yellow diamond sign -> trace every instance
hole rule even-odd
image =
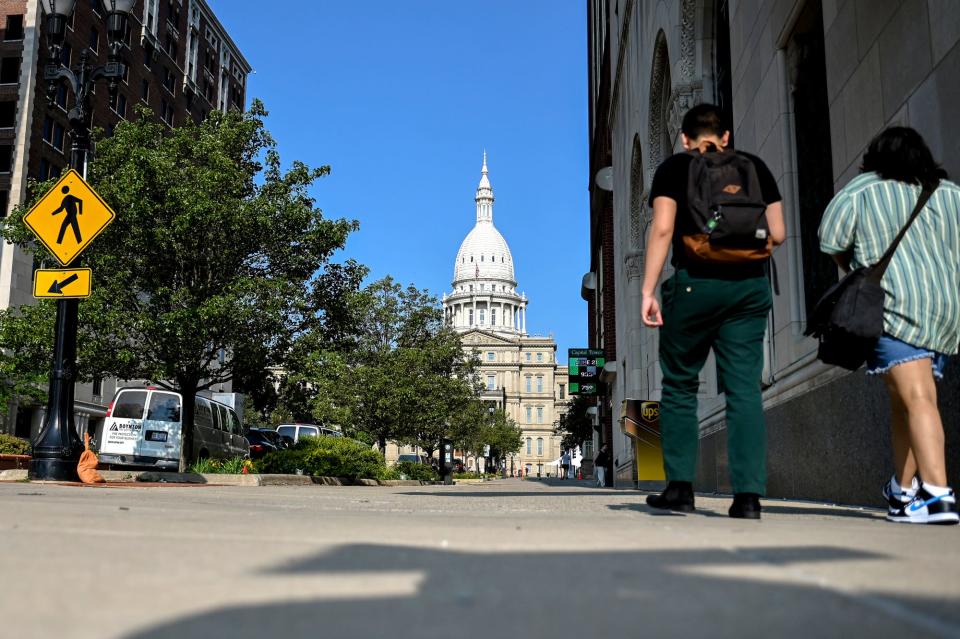
[[[90,244],[115,218],[115,213],[83,179],[76,171],[71,169],[54,186],[24,217],[24,222],[52,254],[64,265],[68,265],[86,249]]]
[[[91,281],[92,271],[88,267],[78,269],[39,269],[35,271],[34,290],[34,296],[38,298],[82,298],[89,297],[91,293]]]

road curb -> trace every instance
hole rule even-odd
[[[203,484],[223,486],[287,486],[310,485],[339,486],[404,487],[438,485],[443,482],[411,480],[385,480],[363,479],[352,480],[344,478],[289,474],[208,474],[163,472],[151,471],[98,471],[105,481],[111,483],[140,483]],[[0,471],[0,482],[15,482],[28,480],[28,469]]]

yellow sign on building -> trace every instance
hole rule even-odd
[[[91,291],[92,270],[87,268],[79,269],[40,269],[35,272],[34,289],[34,297],[41,298],[81,298],[90,297]]]
[[[64,265],[68,265],[86,249],[90,244],[115,218],[115,213],[83,179],[76,171],[71,169],[54,186],[24,217],[24,222],[51,253]]]

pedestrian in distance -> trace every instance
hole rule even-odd
[[[568,449],[563,452],[561,459],[561,479],[567,479],[570,465],[571,458]]]
[[[923,187],[933,191],[896,248],[880,283],[884,291],[884,330],[867,362],[866,374],[882,376],[888,393],[891,413],[894,476],[881,488],[888,505],[887,519],[898,523],[958,524],[955,492],[947,485],[944,432],[938,407],[936,381],[942,378],[947,355],[957,353],[960,342],[960,189],[936,163],[921,135],[908,127],[889,127],[873,139],[864,155],[860,174],[836,194],[825,211],[819,230],[821,251],[831,255],[844,271],[877,263],[911,216]]]
[[[681,138],[685,152],[668,157],[655,172],[649,202],[654,214],[647,241],[641,308],[643,324],[660,331],[659,356],[663,377],[660,416],[665,474],[668,482],[664,493],[646,498],[651,507],[681,512],[695,511],[693,487],[696,472],[699,432],[697,397],[699,374],[712,348],[716,357],[720,384],[726,400],[730,480],[735,494],[729,516],[759,520],[766,487],[766,435],[760,386],[763,363],[763,340],[772,299],[767,269],[772,250],[786,239],[781,199],[774,176],[758,157],[730,148],[730,134],[720,107],[700,103],[682,117]],[[662,306],[655,293],[671,246],[673,273],[661,286]]]
[[[607,443],[603,443],[600,448],[594,460],[594,466],[596,473],[596,478],[598,487],[606,487],[606,469],[610,462],[610,457],[609,448]]]

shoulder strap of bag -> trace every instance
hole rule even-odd
[[[925,185],[922,190],[910,217],[886,251],[880,260],[870,270],[870,277],[878,281],[881,280],[899,244],[914,221],[939,184]]]

